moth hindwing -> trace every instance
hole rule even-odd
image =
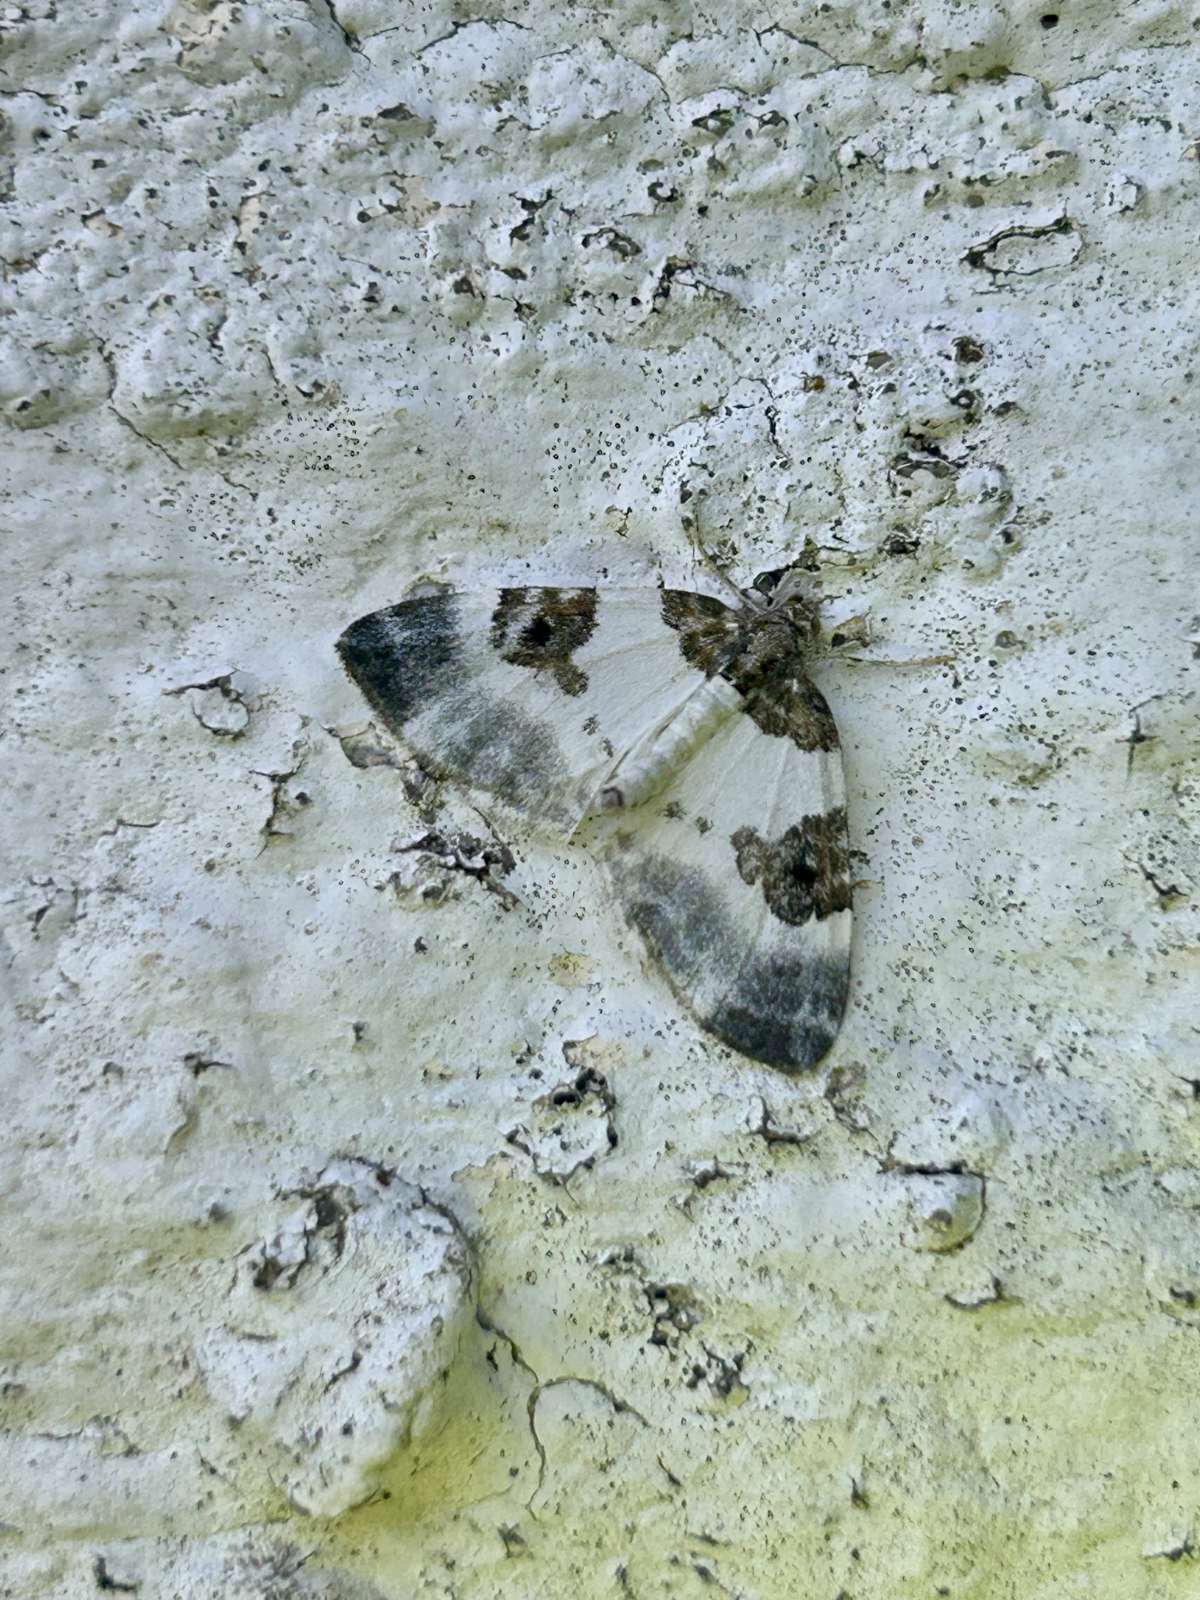
[[[344,667],[379,715],[428,769],[490,793],[531,817],[571,835],[585,818],[602,818],[592,831],[607,862],[623,916],[637,929],[676,993],[711,1033],[751,1058],[791,1071],[813,1067],[828,1051],[838,1030],[848,991],[851,903],[844,784],[836,729],[824,699],[805,671],[805,652],[815,624],[813,605],[783,585],[769,599],[750,591],[742,608],[686,591],[538,587],[422,596],[370,614],[351,625],[337,643]]]

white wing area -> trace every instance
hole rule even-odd
[[[745,1055],[791,1071],[812,1067],[827,1053],[839,1028],[848,992],[851,919],[845,837],[844,784],[839,752],[803,752],[790,738],[767,736],[747,714],[726,721],[651,800],[605,827],[607,857],[623,914],[642,936],[678,995],[707,1029]],[[755,842],[786,839],[793,829],[790,847],[779,851],[771,898],[792,920],[782,920],[769,905],[762,873],[755,873]],[[820,849],[804,847],[804,819],[828,819]],[[831,896],[822,894],[822,873],[845,887]]]
[[[433,770],[500,797],[514,808],[569,833],[599,802],[607,780],[629,748],[653,742],[660,728],[708,682],[681,654],[677,634],[664,623],[659,590],[529,589],[448,593],[416,598],[366,616],[345,631],[338,648],[347,670],[387,725]]]

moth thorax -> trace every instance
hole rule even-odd
[[[771,669],[777,661],[795,662],[798,654],[807,644],[811,635],[807,626],[802,627],[792,622],[789,608],[787,615],[782,608],[776,612],[769,612],[755,619],[741,650],[730,666],[735,681],[744,673],[760,674]]]
[[[776,619],[784,619],[805,640],[816,636],[819,630],[819,603],[809,595],[794,592],[778,602],[767,615]]]

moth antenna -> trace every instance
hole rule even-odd
[[[747,593],[732,580],[713,551],[708,548],[703,539],[700,527],[700,507],[704,497],[701,491],[695,496],[694,535],[689,531],[689,540],[694,551],[721,586],[736,598],[739,606],[745,606],[748,600],[757,609],[761,609],[761,603],[756,595],[751,601]]]
[[[876,658],[846,654],[836,651],[830,651],[829,659],[865,665],[903,668],[954,664],[958,658],[951,654],[942,654],[906,659]]]

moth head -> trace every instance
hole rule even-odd
[[[758,611],[783,617],[804,637],[814,637],[819,629],[819,581],[815,574],[793,565],[762,573],[753,580],[752,601]]]

